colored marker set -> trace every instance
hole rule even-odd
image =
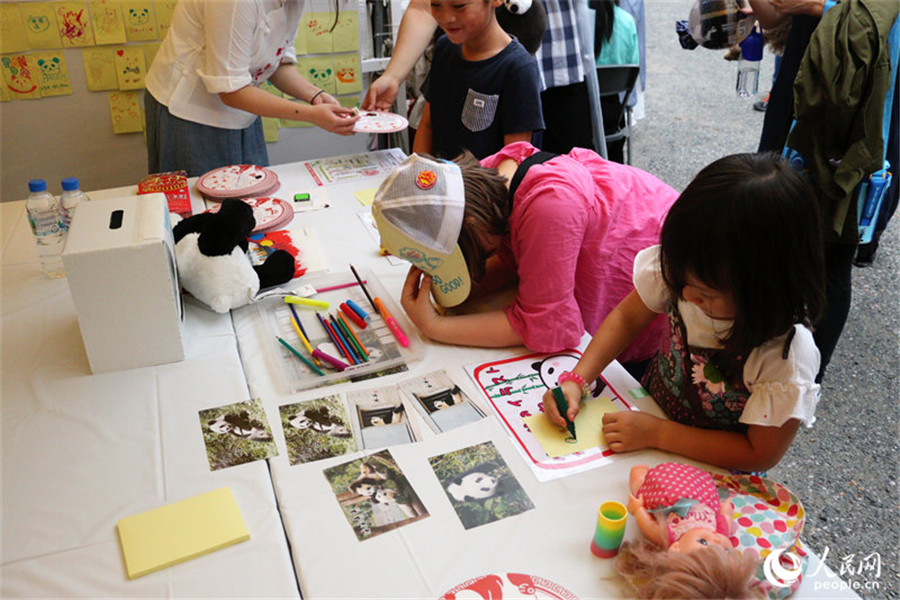
[[[278,343],[268,345],[281,367],[287,386],[293,391],[335,383],[354,377],[396,368],[420,356],[424,348],[402,311],[395,307],[379,282],[371,273],[365,271],[303,278],[303,287],[312,286],[317,293],[310,297],[295,295],[272,296],[256,303],[257,309]]]

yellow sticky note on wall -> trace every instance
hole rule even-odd
[[[332,33],[331,28],[335,20],[335,13],[331,12],[310,12],[304,14],[301,20],[300,30],[298,34],[305,36],[306,51],[310,54],[329,54],[333,52]]]
[[[123,44],[127,41],[121,2],[117,0],[92,0],[90,3],[91,15],[95,36],[96,45]]]
[[[279,118],[264,117],[261,119],[265,142],[270,143],[277,142],[278,140]]]
[[[155,0],[154,4],[158,31],[158,36],[160,40],[164,39],[171,25],[174,12],[178,0]]]
[[[334,63],[336,82],[336,90],[337,94],[349,94],[362,91],[362,85],[361,62],[358,53],[334,55]]]
[[[117,48],[116,47],[114,57],[119,90],[130,90],[143,89],[146,70],[145,55],[142,47],[138,46],[123,47]]]
[[[89,19],[88,2],[55,2],[54,6],[59,34],[63,48],[83,47],[94,45],[93,31]]]
[[[110,111],[114,134],[119,134],[140,132],[144,130],[144,121],[139,99],[140,92],[128,91],[117,91],[109,94],[109,99]]]
[[[87,87],[90,91],[106,91],[118,89],[118,80],[116,75],[115,52],[113,48],[91,48],[82,50],[85,76]]]
[[[40,89],[40,76],[39,69],[33,56],[23,54],[4,56],[0,59],[0,68],[2,68],[4,84],[13,99],[37,99],[41,98]]]
[[[68,95],[73,94],[64,53],[60,50],[32,54],[41,75],[40,89],[42,97]]]
[[[45,2],[22,2],[20,6],[26,30],[29,47],[33,49],[56,49],[61,47],[55,12],[51,3]]]
[[[335,78],[333,57],[330,55],[325,56],[298,58],[297,68],[299,68],[302,75],[311,83],[317,87],[332,95],[336,95],[336,78]]]
[[[123,3],[123,11],[126,33],[129,42],[142,41],[149,41],[158,39],[158,32],[156,22],[154,3],[152,0],[125,0]]]
[[[29,49],[27,33],[24,20],[20,11],[18,3],[9,3],[5,2],[0,4],[0,54],[22,52]]]
[[[337,23],[332,33],[333,52],[354,52],[359,50],[359,34],[358,15],[355,10],[341,10],[339,16]]]
[[[129,579],[133,579],[158,570],[249,539],[250,536],[230,488],[224,487],[198,496],[170,504],[119,520],[117,527]]]

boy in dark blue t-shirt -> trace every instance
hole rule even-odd
[[[507,144],[517,141],[532,141],[532,133],[543,129],[540,98],[540,77],[536,61],[517,40],[506,33],[497,22],[494,10],[503,0],[431,0],[432,14],[446,35],[439,39],[435,47],[431,69],[422,89],[427,102],[414,142],[413,151],[450,159],[467,148],[479,159],[498,151]]]

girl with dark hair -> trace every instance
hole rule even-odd
[[[671,208],[663,226],[660,245],[640,252],[634,261],[634,289],[604,321],[573,371],[560,377],[570,408],[569,419],[577,414],[584,381],[592,381],[644,327],[663,311],[668,317],[669,333],[645,374],[643,384],[671,421],[640,412],[620,412],[603,416],[603,434],[611,449],[618,452],[654,447],[730,469],[764,471],[778,463],[792,441],[801,422],[812,425],[820,387],[815,381],[820,359],[809,324],[823,310],[824,274],[821,231],[815,196],[803,179],[775,155],[741,154],[722,158],[700,171]],[[543,403],[551,420],[562,426],[566,425],[547,394]]]

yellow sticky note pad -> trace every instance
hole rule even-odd
[[[532,433],[550,457],[557,457],[599,446],[606,447],[606,443],[601,431],[602,427],[602,418],[605,413],[620,411],[610,398],[600,397],[585,401],[582,405],[579,413],[575,420],[577,439],[573,442],[566,442],[570,438],[569,431],[561,429],[550,421],[543,413],[523,418]]]
[[[119,520],[117,526],[129,579],[133,579],[170,566],[237,543],[248,540],[250,536],[230,488],[224,487],[198,496],[170,504]]]
[[[355,197],[362,205],[367,206],[371,206],[374,201],[374,199],[377,189],[376,187],[372,187],[354,192]]]

